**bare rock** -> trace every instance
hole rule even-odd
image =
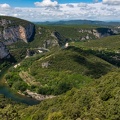
[[[23,26],[24,25],[20,24],[18,26],[18,22],[17,24],[13,21],[2,19],[0,21],[0,29],[1,27],[0,32],[0,38],[5,45],[11,45],[13,43],[19,41],[17,40],[22,40],[27,43],[27,42],[31,41],[31,40],[35,33],[35,28],[34,24],[28,22],[27,24]],[[12,24],[14,23],[15,25]]]
[[[2,59],[8,56],[9,55],[9,51],[8,51],[5,46],[1,41],[0,44],[0,59]]]

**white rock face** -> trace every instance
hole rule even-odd
[[[0,59],[2,59],[9,55],[9,51],[8,51],[5,46],[1,41],[0,43]]]
[[[98,31],[94,29],[93,30],[93,35],[94,35],[98,38],[102,37],[101,36],[101,33],[98,33]]]
[[[24,21],[18,19],[18,20],[16,19],[15,21],[10,19],[9,21],[9,16],[8,18],[2,19],[0,17],[0,59],[2,59],[7,56],[9,55],[9,51],[6,48],[7,45],[10,45],[20,40],[22,40],[27,43],[27,42],[31,41],[31,40],[35,33],[35,28],[34,24],[33,24],[29,22],[24,23]],[[22,22],[19,22],[20,21]]]
[[[29,23],[24,27],[21,25],[16,25],[16,23],[13,27],[12,23],[11,25],[12,21],[9,21],[4,19],[5,20],[1,19],[3,20],[0,20],[0,29],[1,27],[0,32],[0,39],[5,45],[9,45],[19,40],[22,40],[27,43],[28,42],[29,42],[34,33],[34,24],[30,23]]]

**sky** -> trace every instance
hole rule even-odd
[[[76,20],[80,19],[85,20],[83,19],[90,20],[111,21],[120,21],[120,0],[0,0],[0,15],[17,17],[31,21],[37,22],[48,21],[70,20]]]

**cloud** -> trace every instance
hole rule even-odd
[[[37,2],[33,3],[36,5],[34,6],[41,7],[57,7],[58,6],[58,2],[57,1],[53,1],[53,2],[50,0],[44,0],[41,2]]]
[[[78,3],[78,7],[86,7],[87,5],[87,3]]]
[[[49,0],[46,1],[49,1],[47,4],[46,6],[45,4],[40,7],[10,7],[10,5],[6,4],[0,4],[0,15],[14,16],[31,21],[50,21],[67,20],[82,19],[99,20],[105,21],[106,20],[120,20],[120,7],[115,5],[104,4],[103,2],[91,3],[73,3],[59,4],[53,5],[53,1],[51,6],[49,3],[52,1]],[[44,2],[40,2],[38,3],[42,3]]]
[[[95,3],[99,2],[99,0],[93,0],[94,4]]]
[[[0,8],[3,9],[10,9],[11,8],[9,4],[3,3],[5,4],[0,4]]]
[[[103,4],[114,5],[120,5],[120,0],[103,0]]]
[[[67,7],[74,8],[74,5],[70,4],[66,4]]]

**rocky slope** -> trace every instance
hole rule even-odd
[[[34,24],[25,21],[27,23],[23,25],[22,26],[21,22],[19,23],[18,24],[15,20],[13,21],[14,20],[9,20],[9,16],[7,19],[7,17],[2,19],[0,19],[0,39],[3,43],[9,45],[7,44],[11,44],[19,40],[22,40],[27,43],[28,42],[29,42],[34,33]],[[23,21],[21,20],[23,23],[24,21],[23,19]]]
[[[80,29],[79,32],[82,33],[87,33],[87,35],[80,40],[86,39],[90,39],[89,35],[91,34],[92,35],[96,38],[100,38],[109,36],[118,34],[119,33],[109,28],[96,28],[98,29],[93,29],[89,30],[85,29],[86,30]]]
[[[119,34],[120,33],[116,30],[109,28],[104,27],[88,26],[48,26],[42,26],[36,25],[36,26],[32,23],[27,21],[16,18],[10,17],[0,16],[0,41],[2,45],[3,46],[7,46],[9,45],[12,49],[12,51],[19,47],[19,48],[23,47],[24,48],[28,47],[24,45],[24,42],[26,43],[31,42],[29,41],[34,40],[29,44],[31,48],[36,48],[40,47],[47,48],[52,48],[56,46],[64,47],[65,44],[70,41],[82,41],[87,40],[96,39],[108,36],[113,35]],[[15,46],[11,46],[12,44],[17,42],[18,41],[24,41],[23,44],[19,44],[14,47]],[[3,53],[6,53],[5,50],[0,51],[1,56],[0,59],[5,57],[6,55],[4,57]],[[0,45],[0,49],[3,49],[1,46]],[[10,52],[10,49],[9,50]]]
[[[8,51],[5,46],[1,41],[0,43],[0,59],[7,57],[9,55],[9,51]]]
[[[55,27],[57,26],[53,26],[55,31],[54,34],[58,40],[58,42],[61,46],[62,45],[69,41],[71,42],[72,41],[83,41],[88,40],[99,39],[105,37],[114,35],[118,35],[120,33],[117,29],[104,27],[86,26],[59,26]]]
[[[34,24],[30,23],[30,22],[15,18],[11,17],[5,17],[1,16],[0,19],[0,59],[5,57],[5,56],[9,54],[9,53],[5,48],[6,45],[10,45],[16,42],[21,40],[27,43],[33,38],[35,32],[35,28]]]

